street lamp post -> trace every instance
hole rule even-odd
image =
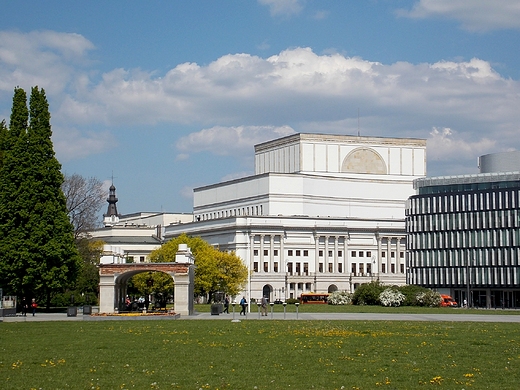
[[[273,319],[273,312],[274,302],[270,302],[271,312],[271,319]]]
[[[299,302],[297,302],[295,303],[296,309],[296,318],[298,321],[299,307]]]
[[[236,304],[236,300],[233,300],[232,304],[233,312],[233,317],[232,322],[242,322],[238,319],[235,319],[235,307],[237,303]]]
[[[284,321],[286,318],[286,309],[287,303],[285,302],[283,302],[284,314]]]

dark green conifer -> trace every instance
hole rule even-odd
[[[53,295],[71,286],[75,281],[80,265],[80,259],[74,243],[73,229],[67,214],[66,203],[61,187],[63,180],[60,164],[55,157],[51,136],[50,114],[44,90],[33,87],[28,112],[25,92],[19,88],[15,89],[10,125],[5,137],[3,163],[0,172],[0,284],[8,294],[29,297],[34,297],[48,305]]]

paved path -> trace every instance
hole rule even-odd
[[[461,322],[465,321],[474,322],[507,322],[520,323],[520,314],[464,314],[455,313],[453,314],[406,314],[398,313],[394,314],[384,313],[299,313],[298,316],[294,312],[283,314],[285,313],[270,313],[266,316],[260,316],[255,311],[245,316],[240,316],[237,312],[234,316],[235,320],[247,321],[248,320],[261,320],[265,321],[272,320],[339,320],[374,321],[378,320],[391,321],[442,321]],[[13,322],[63,321],[81,321],[102,320],[108,319],[113,320],[164,320],[168,318],[158,316],[154,317],[95,317],[85,316],[80,313],[74,317],[68,317],[66,313],[38,313],[33,317],[31,314],[26,317],[21,316],[0,318],[4,323]],[[228,314],[212,315],[209,313],[198,313],[192,316],[181,316],[178,320],[226,320],[231,321],[233,318],[233,314]]]

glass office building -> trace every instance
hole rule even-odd
[[[519,152],[513,152],[509,157],[501,154],[482,156],[479,160],[481,174],[416,179],[414,184],[417,194],[408,199],[406,210],[407,250],[407,283],[419,285],[452,295],[459,304],[465,301],[471,306],[477,307],[516,308],[520,306],[520,167],[512,172],[500,172],[500,166],[509,169],[520,163]],[[482,161],[486,162],[486,167],[492,166],[496,172],[484,172]]]

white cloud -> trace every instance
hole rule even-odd
[[[185,137],[180,138],[175,147],[181,152],[180,155],[185,156],[190,153],[196,153],[204,151],[210,152],[216,155],[242,155],[247,154],[252,155],[254,145],[262,142],[296,133],[293,129],[288,126],[277,127],[267,126],[246,126],[228,127],[217,126],[192,133]]]
[[[270,10],[270,14],[273,16],[290,16],[298,14],[303,9],[302,0],[257,0],[262,5],[268,6]]]
[[[31,87],[37,85],[46,90],[47,94],[56,94],[68,87],[78,72],[78,67],[88,62],[86,57],[89,51],[94,50],[94,45],[79,34],[65,33],[60,33],[52,31],[36,31],[28,33],[23,33],[8,31],[0,31],[0,93],[7,92],[11,95],[15,86],[19,86],[27,90]]]
[[[171,139],[177,139],[177,160],[186,159],[193,152],[207,151],[217,154],[251,156],[253,144],[297,131],[348,134],[356,134],[358,125],[356,111],[360,110],[360,131],[362,135],[428,138],[432,128],[456,128],[456,137],[446,137],[451,140],[460,140],[472,145],[464,155],[475,159],[481,150],[486,153],[512,148],[520,149],[519,129],[520,117],[520,81],[502,77],[487,60],[475,58],[465,61],[439,61],[433,64],[400,62],[385,64],[336,53],[318,55],[308,48],[292,48],[267,58],[244,54],[227,54],[206,65],[183,63],[163,74],[135,69],[112,69],[94,80],[91,75],[96,69],[84,69],[82,64],[90,62],[88,56],[94,45],[79,35],[47,32],[22,33],[0,32],[0,105],[0,112],[9,113],[13,87],[38,85],[46,88],[51,107],[56,152],[67,159],[80,158],[106,150],[118,141],[109,132],[137,126],[149,128],[159,124],[171,127]],[[189,135],[178,132],[182,125],[203,130]],[[459,159],[462,147],[441,149]],[[440,138],[430,141],[434,147]]]
[[[473,139],[464,139],[455,131],[449,128],[438,128],[434,127],[431,132],[427,140],[427,149],[428,157],[434,160],[459,160],[470,159],[476,155],[479,156],[485,154],[496,147],[496,142],[487,138]]]
[[[409,11],[401,10],[397,14],[404,16],[421,19],[427,18],[438,17],[453,19],[460,21],[465,29],[472,31],[482,31],[500,29],[520,29],[520,2],[516,0],[421,0],[414,4],[413,8]]]

